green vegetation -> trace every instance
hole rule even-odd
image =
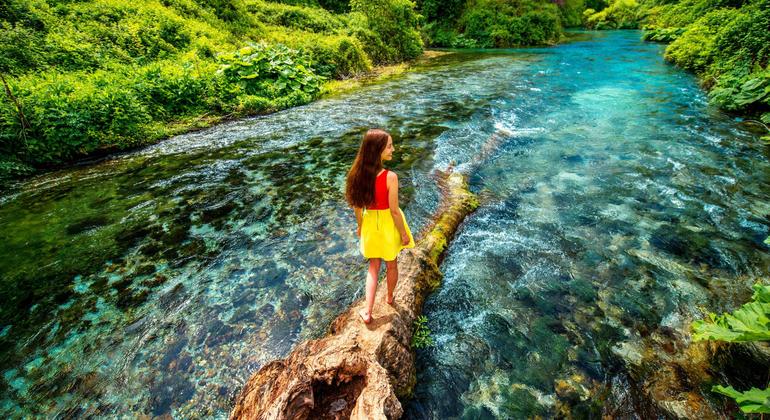
[[[564,27],[584,26],[599,29],[644,27],[646,40],[669,43],[665,58],[699,75],[713,102],[724,109],[751,116],[759,126],[770,126],[770,72],[767,67],[770,50],[770,0],[416,0],[205,0],[101,0],[79,1],[45,0],[7,0],[0,5],[0,181],[86,156],[134,147],[227,118],[270,112],[312,101],[328,89],[324,84],[368,73],[374,66],[399,63],[419,57],[424,46],[482,48],[556,44],[562,37]]]
[[[741,410],[746,413],[770,413],[770,389],[761,390],[753,387],[748,391],[744,392],[737,391],[731,386],[725,387],[717,385],[711,389],[714,391],[732,398],[737,402]]]
[[[83,156],[134,147],[230,117],[269,112],[309,102],[318,96],[325,80],[348,78],[371,70],[373,65],[399,62],[420,56],[423,44],[418,32],[419,16],[410,0],[373,0],[346,2],[285,1],[280,3],[257,0],[142,0],[98,0],[73,2],[52,0],[12,0],[0,3],[0,74],[2,81],[0,108],[0,180],[31,173],[35,168],[58,164]]]
[[[413,348],[423,348],[433,346],[434,342],[431,336],[430,337],[431,332],[427,325],[427,319],[424,315],[420,315],[414,322],[414,331],[411,344]]]
[[[608,4],[599,11],[591,8],[584,10],[585,26],[592,29],[634,29],[638,28],[641,15],[643,9],[636,0],[610,0]]]
[[[709,313],[709,322],[703,321],[696,321],[692,323],[694,341],[709,340],[717,340],[731,342],[764,341],[770,340],[770,286],[755,284],[751,302],[745,304],[731,314],[727,313],[718,316],[713,313]],[[725,387],[716,384],[711,390],[735,399],[742,411],[746,413],[770,413],[770,388],[762,390],[752,387],[749,391],[743,392],[736,391],[732,386]]]
[[[472,0],[464,1],[454,0],[446,2],[435,0],[423,0],[420,4],[421,11],[428,21],[423,30],[430,46],[461,48],[502,48],[519,46],[553,44],[560,40],[563,26],[580,26],[583,0],[568,0],[561,6],[549,1],[527,0],[514,2],[503,0]]]
[[[718,340],[732,342],[739,342],[763,340],[770,340],[770,286],[764,286],[757,284],[754,288],[754,292],[751,302],[745,304],[731,314],[727,313],[721,315],[709,314],[709,322],[703,321],[695,321],[692,327],[694,332],[693,339],[697,341],[702,340]]]

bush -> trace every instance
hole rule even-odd
[[[178,116],[188,114],[195,111],[202,111],[212,105],[210,101],[215,74],[217,67],[210,62],[178,63],[171,61],[164,61],[151,64],[139,70],[134,83],[134,87],[140,99],[146,106],[150,114],[154,119],[168,121]]]
[[[362,44],[356,37],[345,35],[324,36],[317,34],[299,31],[283,31],[278,33],[271,33],[270,38],[275,42],[286,44],[292,48],[305,52],[312,63],[312,67],[317,74],[327,78],[343,78],[353,76],[371,70],[372,63]]]
[[[593,29],[630,29],[639,27],[640,15],[642,11],[636,0],[611,0],[608,6],[602,10],[588,16],[585,23],[586,27]]]
[[[145,134],[143,125],[152,119],[137,93],[125,84],[126,75],[114,72],[98,71],[92,75],[78,74],[61,75],[49,73],[39,77],[23,78],[10,84],[24,107],[24,113],[31,127],[27,132],[25,155],[32,164],[44,164],[69,159],[118,144],[128,147],[136,144]],[[21,131],[19,120],[3,121],[4,132],[17,133]]]
[[[274,25],[306,31],[318,33],[325,33],[330,34],[343,28],[344,26],[342,19],[323,9],[317,8],[311,8],[280,4],[259,2],[250,4],[248,10],[260,21],[266,24]]]
[[[583,25],[583,11],[586,9],[585,0],[564,0],[559,8],[559,12],[561,24],[564,27],[578,27]]]
[[[21,73],[21,72],[45,67],[46,63],[46,52],[45,43],[39,32],[24,27],[20,25],[16,25],[6,22],[0,22],[0,72],[7,74]]]
[[[282,45],[269,45],[262,43],[249,45],[229,54],[223,54],[218,57],[222,65],[219,71],[230,84],[239,85],[244,93],[248,95],[254,95],[274,99],[292,94],[303,93],[311,97],[319,91],[323,78],[315,74],[310,67],[310,62],[297,51]]]
[[[666,48],[665,58],[688,70],[696,72],[702,72],[712,63],[715,57],[715,36],[720,26],[732,19],[733,13],[727,10],[716,10],[699,19],[694,23]]]
[[[451,28],[446,24],[431,26],[428,35],[433,45],[441,46],[462,47],[503,48],[527,45],[539,45],[550,44],[558,41],[562,33],[559,8],[555,4],[545,3],[523,3],[519,5],[513,5],[507,2],[499,0],[479,0],[468,3],[457,24],[456,28]]]
[[[392,63],[416,58],[422,53],[423,45],[418,29],[421,18],[415,10],[415,4],[409,0],[350,0],[352,12],[358,12],[362,18],[366,22],[365,27],[371,31],[370,35],[375,34],[379,37],[381,50],[373,55],[379,58],[378,63]]]
[[[709,89],[711,102],[726,110],[760,116],[770,111],[770,84],[767,67],[770,53],[770,0],[760,0],[747,3],[741,0],[686,0],[681,3],[657,7],[650,15],[649,32],[645,39],[658,40],[672,40],[666,50],[665,57],[677,65],[696,73],[702,78],[704,86]]]

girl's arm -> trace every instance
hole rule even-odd
[[[409,238],[405,230],[403,218],[400,211],[398,199],[398,176],[393,172],[389,171],[387,175],[388,196],[389,208],[395,225],[401,235],[402,245],[409,245]]]
[[[362,209],[360,208],[354,207],[355,217],[356,215],[357,227],[357,236],[360,236],[362,220]]]

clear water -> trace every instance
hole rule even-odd
[[[735,306],[737,293],[745,300],[750,283],[767,276],[770,261],[764,241],[770,224],[770,167],[765,146],[755,137],[738,129],[735,121],[708,106],[694,79],[661,61],[660,46],[639,43],[637,31],[596,34],[592,41],[569,44],[543,51],[542,59],[532,62],[514,83],[535,87],[524,96],[513,91],[494,104],[480,126],[467,130],[489,132],[496,126],[509,134],[498,152],[472,175],[472,189],[484,197],[485,204],[465,222],[441,268],[445,276],[443,287],[428,299],[424,308],[437,346],[418,353],[418,391],[407,412],[407,418],[528,418],[554,415],[562,402],[555,391],[558,381],[577,382],[590,389],[597,385],[604,400],[570,401],[570,411],[579,417],[601,414],[601,409],[628,385],[628,367],[622,362],[624,353],[644,352],[640,340],[654,330],[685,331],[691,319],[703,317],[703,308],[723,310]],[[465,139],[449,130],[440,136],[437,156],[450,147],[468,151],[474,142],[472,133]]]
[[[770,261],[764,244],[770,210],[767,153],[754,134],[742,131],[735,121],[708,107],[693,78],[663,63],[659,45],[640,43],[638,32],[591,33],[590,39],[553,48],[453,54],[400,77],[349,94],[267,116],[239,121],[175,138],[105,162],[35,177],[0,199],[0,413],[9,416],[125,416],[169,414],[177,418],[226,417],[238,389],[263,363],[286,355],[297,341],[322,335],[333,317],[361,295],[365,266],[356,249],[353,215],[341,198],[345,173],[365,128],[380,125],[393,133],[397,149],[391,167],[401,176],[402,205],[415,232],[424,227],[438,200],[431,172],[452,162],[467,168],[479,145],[495,132],[502,136],[501,148],[484,162],[473,162],[472,188],[482,196],[483,206],[464,225],[442,266],[446,283],[425,305],[437,346],[419,353],[418,393],[406,412],[408,417],[497,416],[520,417],[554,412],[554,381],[578,370],[605,383],[617,371],[613,348],[658,325],[678,326],[701,305],[735,305],[735,292],[766,272]]]

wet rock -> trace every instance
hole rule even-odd
[[[162,243],[153,240],[149,242],[142,245],[138,248],[139,253],[146,256],[151,257],[158,254],[162,248]]]
[[[161,242],[169,246],[177,246],[183,242],[187,238],[189,234],[189,221],[188,224],[182,225],[173,225],[161,238]]]
[[[142,286],[144,286],[150,288],[154,288],[159,286],[165,283],[168,279],[165,275],[160,274],[156,274],[155,276],[150,279],[145,280],[141,282]]]
[[[652,246],[668,253],[679,257],[686,261],[696,264],[705,264],[710,267],[731,269],[732,268],[722,255],[719,250],[712,246],[709,240],[706,236],[707,232],[699,233],[678,227],[664,226],[655,231],[651,236],[649,241]]]
[[[124,310],[136,307],[140,305],[146,301],[149,296],[149,290],[143,290],[136,293],[132,293],[128,291],[119,292],[118,297],[115,303],[116,307]]]
[[[612,352],[617,356],[624,360],[628,364],[635,366],[641,365],[643,358],[641,351],[642,351],[639,345],[632,342],[622,342],[612,347]]]
[[[247,322],[251,322],[255,321],[257,315],[256,311],[253,310],[246,306],[240,306],[235,311],[231,317],[228,321],[229,323],[234,324],[242,323]]]
[[[134,274],[137,276],[149,275],[155,273],[156,269],[155,265],[153,264],[143,264],[136,268]]]
[[[200,218],[201,222],[206,223],[211,223],[215,221],[219,220],[227,216],[230,212],[236,208],[235,202],[227,201],[213,205],[212,205],[203,209],[200,214]]]

